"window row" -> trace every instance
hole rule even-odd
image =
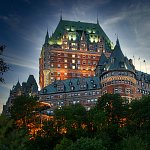
[[[134,86],[136,85],[132,82],[128,80],[112,80],[114,81],[107,82],[103,84],[102,83],[102,87],[109,86],[107,85],[120,84],[128,84]]]
[[[101,79],[104,79],[108,77],[115,76],[127,76],[134,77],[136,76],[132,73],[128,72],[119,72],[115,71],[117,72],[112,72],[108,73],[101,77]]]

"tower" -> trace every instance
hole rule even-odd
[[[104,54],[101,55],[99,65],[98,64],[97,68],[100,71],[96,73],[99,75],[101,81],[102,87],[102,94],[109,93],[117,93],[121,95],[123,97],[125,97],[129,99],[129,101],[134,98],[136,98],[136,76],[135,72],[134,67],[130,62],[127,57],[124,56],[120,47],[120,44],[118,38],[117,39],[116,44],[114,49],[109,59],[107,60],[104,55]]]
[[[62,80],[77,77],[83,77],[94,76],[95,74],[94,70],[95,70],[97,64],[100,56],[103,51],[108,57],[111,53],[111,42],[104,31],[103,30],[100,26],[98,22],[96,23],[88,23],[77,21],[79,22],[64,20],[61,17],[56,29],[53,34],[49,37],[48,31],[47,31],[45,39],[45,43],[43,44],[39,61],[39,79],[40,87],[42,88],[50,84],[56,80]]]

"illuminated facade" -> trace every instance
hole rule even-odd
[[[45,87],[40,91],[39,96],[39,100],[50,104],[51,106],[50,113],[52,113],[55,108],[59,108],[63,106],[77,103],[81,103],[88,110],[92,107],[94,106],[97,101],[98,98],[107,93],[113,94],[117,93],[120,94],[123,98],[127,98],[125,102],[130,103],[132,99],[136,99],[140,98],[144,95],[150,95],[150,75],[137,71],[134,66],[131,59],[129,61],[128,58],[124,56],[120,47],[119,41],[118,38],[115,46],[109,58],[108,59],[104,53],[102,53],[97,64],[95,71],[95,76],[93,77],[73,78],[71,79],[55,81],[51,84]]]
[[[126,98],[126,103],[131,102],[132,99],[136,99],[140,98],[144,95],[150,95],[150,75],[136,70],[131,60],[124,56],[121,49],[118,38],[114,47],[113,47],[109,39],[101,28],[98,22],[96,24],[77,22],[68,21],[60,20],[60,21],[53,35],[49,38],[48,31],[47,33],[41,54],[40,61],[40,85],[42,89],[39,93],[39,101],[48,103],[51,105],[50,114],[55,108],[59,108],[63,106],[77,103],[81,103],[88,110],[93,106],[94,106],[98,98],[107,93],[115,94],[116,93],[120,94],[124,98]]]
[[[39,83],[41,88],[42,88],[50,84],[56,80],[63,80],[78,77],[85,77],[94,76],[95,74],[94,70],[95,70],[97,63],[102,52],[108,57],[110,56],[113,45],[105,33],[100,26],[98,20],[96,24],[92,23],[77,22],[73,21],[68,21],[60,19],[59,23],[54,33],[49,38],[49,36],[48,32],[47,32],[44,45],[43,45],[39,61]]]

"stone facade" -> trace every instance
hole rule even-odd
[[[95,23],[86,23],[82,22],[68,21],[60,19],[59,23],[54,33],[49,37],[48,31],[45,38],[45,42],[42,48],[41,53],[39,60],[39,83],[41,88],[42,88],[50,84],[56,80],[62,80],[79,77],[85,77],[94,76],[95,74],[94,70],[95,70],[97,64],[100,56],[102,52],[108,57],[110,56],[112,48],[112,43],[107,36],[103,30],[100,26],[98,22],[94,24]]]
[[[37,96],[38,94],[38,86],[36,81],[33,75],[29,75],[27,82],[23,82],[22,84],[22,86],[18,80],[17,84],[13,86],[12,90],[10,90],[10,94],[8,99],[5,106],[4,104],[3,106],[3,110],[2,114],[4,114],[8,116],[10,115],[10,111],[9,113],[10,108],[13,104],[13,100],[18,96],[24,95],[29,96]]]

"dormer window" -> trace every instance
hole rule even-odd
[[[126,67],[125,66],[124,62],[120,62],[120,67],[122,68]]]
[[[111,63],[114,63],[115,58],[112,57],[111,59]]]
[[[91,80],[91,83],[94,83],[94,80]]]
[[[93,88],[96,88],[96,84],[93,84]]]
[[[71,86],[71,87],[72,92],[75,88],[74,86]]]
[[[43,89],[43,93],[46,94],[47,93],[47,89]]]
[[[72,85],[72,82],[70,80],[69,85]]]

